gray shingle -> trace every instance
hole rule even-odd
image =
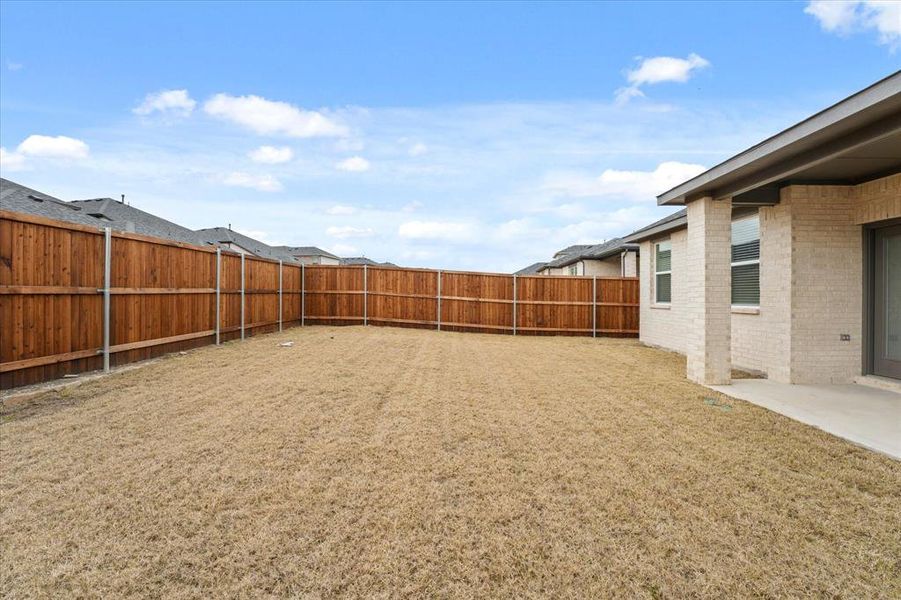
[[[80,207],[83,213],[94,216],[96,223],[102,226],[109,226],[115,230],[140,234],[197,245],[203,245],[203,240],[192,230],[132,206],[110,198],[98,198],[94,199],[78,200],[68,203],[74,206]]]
[[[89,215],[80,207],[4,178],[0,178],[0,209],[27,214],[84,225],[101,228],[108,225]]]
[[[338,260],[341,258],[317,247],[302,247],[280,246],[276,246],[272,248],[283,251],[292,256],[322,256]]]
[[[545,262],[537,262],[524,268],[519,270],[514,273],[516,275],[531,275],[536,274],[545,267],[549,263]]]
[[[293,263],[298,261],[290,254],[281,249],[285,247],[272,247],[260,241],[225,227],[215,227],[213,228],[201,229],[194,232],[204,243],[214,245],[221,245],[232,243],[237,245],[256,256],[272,260],[280,260]]]

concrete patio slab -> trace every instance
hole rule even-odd
[[[801,385],[780,383],[768,380],[748,379],[733,380],[731,385],[709,386],[714,390],[768,409],[804,423],[815,426],[827,432],[901,460],[901,395],[892,391],[854,384],[842,385]]]

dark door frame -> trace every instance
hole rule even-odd
[[[863,303],[862,360],[862,371],[865,375],[874,374],[875,305],[874,298],[875,289],[875,256],[876,230],[894,226],[901,225],[901,217],[878,222],[865,224],[863,228]]]

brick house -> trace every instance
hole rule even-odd
[[[640,340],[686,354],[688,378],[706,384],[730,383],[732,367],[759,372],[772,380],[788,383],[850,383],[867,374],[901,380],[901,71],[896,73],[658,196],[658,204],[685,208],[626,237],[625,241],[640,244]]]

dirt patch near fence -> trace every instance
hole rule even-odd
[[[198,350],[29,399],[21,410],[5,402],[0,434],[0,586],[6,597],[47,596],[260,597],[409,596],[418,597],[692,597],[785,596],[898,597],[901,593],[901,464],[809,427],[685,381],[682,358],[626,340],[516,337],[391,329],[309,327]]]

